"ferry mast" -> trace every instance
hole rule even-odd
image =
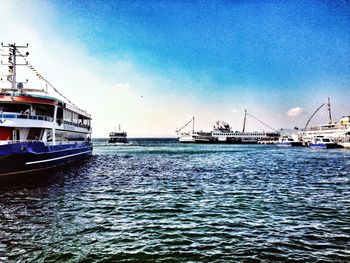
[[[329,119],[329,123],[332,124],[331,108],[330,99],[331,98],[328,98],[328,105]]]
[[[245,132],[246,121],[247,111],[246,109],[245,111],[244,120],[242,132]]]
[[[2,66],[3,65],[7,65],[9,70],[8,71],[9,75],[6,75],[7,79],[11,84],[12,91],[23,88],[23,86],[19,84],[21,82],[17,82],[16,75],[16,66],[22,65],[27,66],[29,62],[23,63],[21,64],[17,63],[17,57],[27,57],[29,54],[29,52],[26,52],[25,55],[19,54],[21,53],[17,50],[20,48],[28,48],[28,44],[25,46],[19,46],[15,44],[16,43],[12,44],[4,45],[2,42],[1,45],[2,47],[9,48],[9,54],[7,55],[2,54],[1,56],[4,57],[8,57],[8,64],[6,64],[1,61]]]

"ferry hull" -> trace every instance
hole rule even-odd
[[[92,155],[92,146],[89,142],[83,145],[76,145],[72,144],[52,146],[45,146],[42,142],[32,143],[19,143],[8,145],[0,145],[0,177],[4,176],[9,176],[19,174],[31,173],[53,168],[64,164]]]
[[[127,143],[128,142],[126,138],[121,138],[115,139],[117,138],[112,138],[108,140],[108,143],[112,143],[110,144],[117,143]]]
[[[275,145],[282,147],[296,147],[303,146],[302,143],[303,142],[281,142],[283,143],[278,143]]]
[[[316,144],[312,143],[309,143],[309,147],[312,148],[323,149],[338,148],[338,145],[334,143],[335,144],[331,143],[333,144],[318,143]]]
[[[338,143],[341,147],[346,148],[350,148],[350,142],[340,142],[342,143]]]

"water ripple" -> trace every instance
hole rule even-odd
[[[92,158],[39,177],[24,178],[14,184],[1,182],[0,189],[0,261],[85,262],[182,262],[217,262],[232,261],[255,262],[350,262],[350,177],[348,170],[350,159],[350,150],[317,151],[305,148],[281,149],[275,146],[223,145],[181,145],[172,140],[137,140],[127,147],[117,146],[112,147],[97,141]]]

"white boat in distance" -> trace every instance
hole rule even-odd
[[[343,116],[339,122],[333,122],[332,118],[331,111],[330,99],[328,97],[328,102],[321,105],[313,114],[309,119],[305,126],[304,130],[299,133],[302,138],[303,142],[307,145],[311,144],[315,137],[322,138],[327,138],[343,147],[350,147],[350,116]],[[315,126],[309,128],[308,125],[314,115],[325,105],[329,106],[328,107],[329,117],[329,123]]]
[[[327,149],[332,148],[337,148],[338,146],[337,144],[328,138],[326,138],[322,136],[317,136],[312,139],[312,141],[307,145],[311,148]]]
[[[108,143],[127,143],[127,133],[124,131],[122,131],[120,125],[119,126],[119,131],[110,132],[109,135]]]
[[[297,133],[292,135],[282,135],[279,139],[277,146],[287,147],[302,146],[304,146],[303,145],[302,141],[299,141]]]
[[[195,119],[194,117],[187,123],[181,128],[176,131],[179,137],[179,142],[184,143],[195,143],[232,144],[253,144],[264,141],[277,142],[280,135],[279,132],[273,129],[269,126],[257,119],[253,116],[245,111],[244,122],[242,131],[233,131],[230,126],[226,123],[222,121],[217,121],[216,124],[211,132],[202,132],[204,131],[196,132],[194,129],[194,125]],[[275,132],[245,132],[246,116],[250,115],[252,117],[265,125]],[[185,133],[180,133],[181,130],[191,123],[192,121],[192,131]]]

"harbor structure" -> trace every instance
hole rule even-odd
[[[13,175],[39,171],[55,167],[88,156],[92,154],[91,131],[92,133],[91,120],[91,115],[77,106],[64,96],[34,68],[27,59],[29,52],[23,54],[21,50],[28,47],[14,44],[3,45],[1,46],[9,49],[9,53],[1,56],[7,58],[7,63],[1,64],[8,66],[8,74],[5,76],[7,81],[11,83],[11,87],[7,88],[6,87],[0,88],[0,176],[9,176]],[[26,66],[30,68],[38,78],[46,83],[46,87],[50,86],[58,96],[49,96],[47,89],[42,89],[24,88],[25,83],[17,81],[17,66]]]

